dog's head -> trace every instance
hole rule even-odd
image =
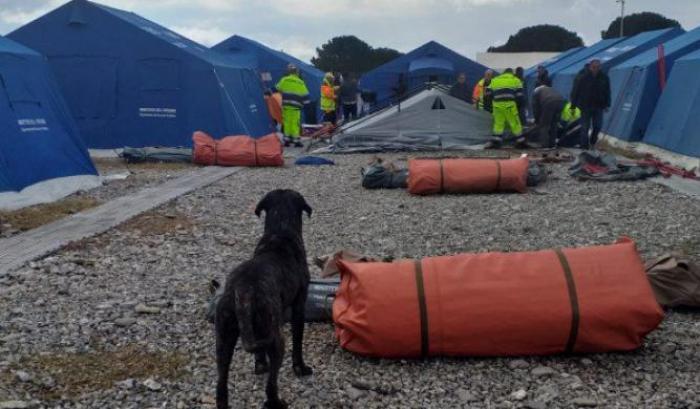
[[[279,189],[268,192],[261,200],[256,207],[255,213],[259,218],[264,210],[266,215],[265,222],[266,227],[279,228],[290,227],[301,232],[302,220],[302,216],[304,211],[310,219],[313,210],[299,192],[288,189]]]

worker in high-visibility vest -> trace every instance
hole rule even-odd
[[[522,81],[513,74],[513,70],[509,68],[502,74],[493,78],[490,84],[485,90],[485,94],[490,93],[493,99],[493,133],[494,139],[490,145],[493,147],[497,147],[501,145],[506,126],[508,126],[512,135],[516,138],[521,137],[523,129],[520,121],[518,107],[516,102],[519,98],[523,98],[523,86]]]
[[[569,127],[581,117],[581,111],[577,108],[573,107],[556,89],[543,85],[536,88],[533,93],[531,106],[536,126],[528,132],[528,143],[533,142],[539,147],[553,147],[557,145],[559,139],[563,138],[566,134]]]
[[[492,108],[490,96],[486,96],[486,90],[490,83],[493,77],[494,71],[489,69],[485,73],[483,78],[477,82],[473,90],[472,97],[472,101],[475,106],[478,110],[483,110],[491,112]]]
[[[329,72],[325,74],[321,88],[321,109],[323,112],[323,122],[335,125],[337,117],[336,113],[337,109],[337,100],[336,91],[340,88],[334,85],[335,79],[334,74]]]
[[[279,80],[275,87],[277,91],[282,94],[282,110],[283,132],[285,136],[285,146],[289,146],[293,143],[295,147],[301,147],[303,146],[300,140],[302,110],[305,104],[309,104],[309,92],[305,83],[301,78],[297,67],[290,63],[287,68],[287,75]]]

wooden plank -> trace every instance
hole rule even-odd
[[[0,241],[0,277],[20,267],[31,261],[55,251],[69,243],[102,233],[144,212],[152,209],[185,194],[209,185],[241,170],[241,168],[205,167],[196,170],[192,173],[166,182],[157,187],[146,188],[131,196],[121,197],[97,207],[65,218],[24,233]]]

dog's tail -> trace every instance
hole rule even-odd
[[[246,352],[257,352],[264,349],[272,343],[273,339],[273,328],[280,325],[274,322],[274,316],[271,306],[265,301],[264,297],[255,297],[255,291],[251,288],[242,288],[235,290],[235,307],[243,348]]]

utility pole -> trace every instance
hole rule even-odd
[[[624,24],[625,10],[625,6],[626,0],[616,0],[621,6],[621,11],[620,30],[620,37],[624,37]]]

